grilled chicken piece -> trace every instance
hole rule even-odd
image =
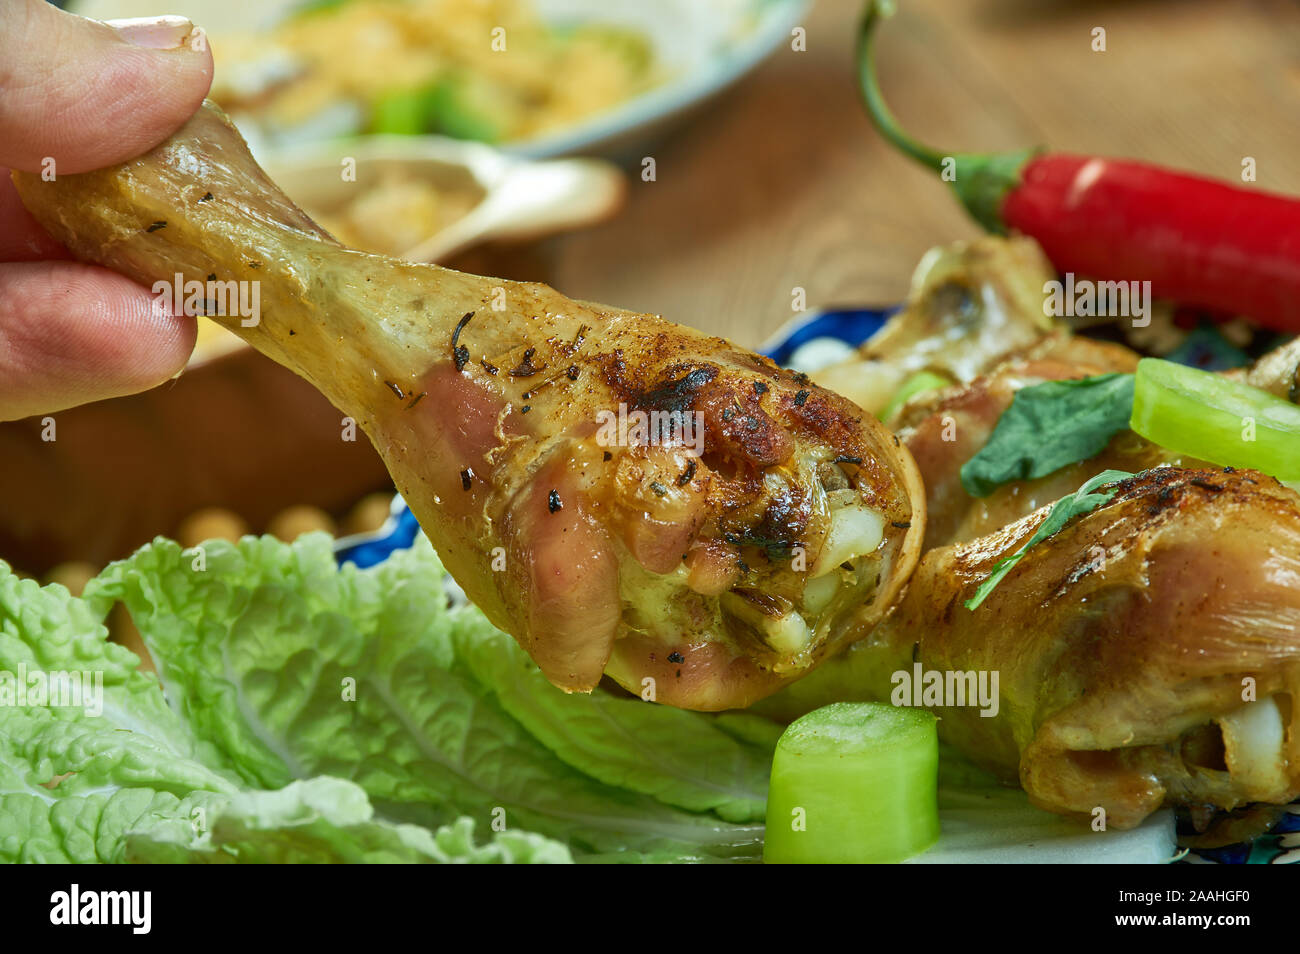
[[[342,248],[287,199],[256,165],[239,135],[217,108],[207,103],[181,131],[147,155],[111,169],[56,178],[14,175],[22,199],[46,228],[77,255],[143,282],[257,283],[261,320],[218,319],[260,351],[306,378],[367,432],[452,575],[495,624],[513,634],[553,683],[568,691],[590,690],[606,672],[630,690],[675,706],[710,710],[744,706],[798,677],[869,628],[889,606],[917,561],[924,522],[923,494],[911,457],[888,431],[844,400],[728,342],[648,316],[571,300],[546,287],[476,277]]]
[[[1023,546],[1049,512],[1046,507],[992,535],[927,552],[895,611],[872,634],[812,676],[763,705],[786,717],[834,698],[891,699],[891,674],[900,671],[998,672],[998,712],[989,718],[975,705],[939,707],[941,736],[967,756],[1021,784],[1036,805],[1052,811],[1087,816],[1104,807],[1109,825],[1130,828],[1163,804],[1213,805],[1227,810],[1250,802],[1286,803],[1300,792],[1300,600],[1300,496],[1257,472],[1161,467],[1120,483],[1114,499],[1032,548],[974,612],[963,606],[999,560]]]
[[[875,415],[883,410],[906,379],[925,369],[956,382],[968,382],[1008,356],[1067,334],[1064,326],[1045,315],[1043,285],[1056,274],[1033,239],[986,237],[935,247],[924,256],[915,270],[907,303],[855,356],[815,373],[818,383],[852,400]]]
[[[968,376],[946,365],[955,386],[915,397],[891,422],[918,462],[927,491],[926,553],[896,610],[873,632],[808,678],[759,704],[759,711],[788,720],[828,702],[855,699],[893,701],[898,672],[999,673],[996,716],[973,706],[941,708],[940,734],[966,755],[1020,784],[1042,808],[1089,817],[1104,807],[1109,825],[1132,827],[1162,804],[1229,809],[1256,802],[1285,803],[1300,794],[1300,733],[1293,701],[1300,684],[1300,497],[1259,473],[1218,471],[1123,431],[1098,456],[1042,478],[1009,484],[983,500],[969,497],[960,484],[960,468],[987,440],[1018,389],[1039,382],[1134,370],[1138,356],[1124,347],[1075,337],[1054,328],[1038,335],[1030,322],[1013,354],[974,347]],[[963,606],[999,560],[1022,547],[1058,499],[1106,468],[1145,473],[1122,484],[1114,501],[1037,545],[974,612]],[[1300,363],[1300,338],[1233,376],[1296,402]],[[926,311],[911,306],[896,320],[913,332],[874,350],[876,364],[918,370],[934,342],[925,337]]]

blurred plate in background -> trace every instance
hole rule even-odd
[[[512,147],[527,155],[544,156],[576,152],[623,154],[652,142],[697,108],[738,81],[790,38],[792,29],[801,23],[811,6],[811,0],[659,0],[651,4],[640,0],[537,0],[544,17],[560,20],[584,17],[608,21],[642,31],[650,40],[654,53],[671,78],[666,82],[617,108],[571,128]]]
[[[654,79],[621,101],[564,124],[500,143],[510,151],[537,158],[578,152],[627,156],[649,144],[696,108],[739,80],[784,42],[808,12],[812,0],[584,0],[533,0],[524,5],[560,37],[579,26],[598,26],[643,41],[649,52]],[[69,0],[69,10],[98,19],[155,15],[161,12],[185,15],[208,31],[219,57],[214,99],[232,86],[222,67],[223,35],[266,33],[305,4],[298,0]],[[324,104],[317,117],[294,130],[292,136],[279,138],[279,145],[360,132],[367,121],[348,103]],[[269,57],[258,67],[247,66],[237,85],[257,87],[260,82],[273,83],[290,67]],[[242,114],[240,126],[257,149],[276,137]],[[347,36],[339,47],[339,59],[348,60],[349,45],[360,56],[360,40]],[[330,13],[357,0],[326,4],[308,1]],[[452,23],[443,43],[463,44]],[[469,123],[464,138],[480,138]],[[486,51],[490,36],[480,38]],[[378,75],[375,81],[399,80]]]

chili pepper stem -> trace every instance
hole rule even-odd
[[[879,22],[893,15],[896,6],[889,0],[868,0],[861,21],[856,44],[856,59],[859,75],[859,87],[869,116],[879,132],[889,143],[906,155],[937,173],[941,172],[945,155],[920,143],[904,132],[886,103],[879,85],[874,55],[874,37]]]
[[[895,9],[894,0],[868,0],[861,21],[857,39],[856,54],[860,90],[868,116],[882,137],[904,154],[944,177],[966,209],[978,223],[990,232],[1004,234],[1007,230],[1001,216],[1002,203],[1008,193],[1019,184],[1021,171],[1027,162],[1041,150],[1033,149],[1004,154],[946,154],[920,143],[905,132],[885,102],[879,83],[874,52],[874,38],[879,23],[893,14]]]

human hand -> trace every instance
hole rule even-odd
[[[194,319],[172,314],[150,291],[109,270],[70,261],[69,253],[43,231],[18,200],[8,169],[61,176],[115,164],[143,153],[171,135],[194,113],[208,92],[213,62],[204,35],[183,17],[116,21],[106,24],[65,13],[40,0],[4,0],[0,5],[0,420],[11,420],[147,389],[171,377],[183,368],[196,340]]]

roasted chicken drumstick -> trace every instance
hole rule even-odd
[[[1134,370],[1138,355],[1120,346],[1071,336],[1064,327],[1040,328],[1030,307],[1014,310],[998,289],[1021,287],[1023,277],[999,272],[1017,259],[1033,268],[1033,256],[1003,254],[992,239],[926,257],[952,263],[938,286],[928,282],[894,322],[889,340],[854,360],[857,367],[937,368],[955,384],[912,399],[891,422],[920,467],[927,493],[926,551],[897,606],[875,630],[809,678],[758,705],[782,719],[845,698],[894,701],[898,672],[916,680],[915,667],[974,688],[978,674],[999,676],[989,706],[936,702],[941,736],[961,752],[1022,786],[1040,807],[1093,820],[1102,808],[1109,826],[1130,828],[1164,803],[1189,808],[1194,817],[1256,803],[1282,804],[1300,795],[1300,717],[1293,703],[1300,688],[1300,496],[1260,473],[1213,468],[1121,430],[1098,455],[1039,478],[1008,483],[982,499],[969,496],[959,479],[962,465],[986,443],[1018,389],[1043,382]],[[1110,468],[1139,474],[1118,484],[1113,499],[1036,544],[974,611],[965,605],[1000,560],[1021,548],[1045,519],[1053,502]],[[984,342],[982,313],[944,305],[961,299],[1003,302],[989,320],[1021,329],[1013,354],[975,347],[953,364],[949,328],[975,326],[972,343]],[[1292,401],[1300,399],[1300,348],[1293,342],[1232,375]]]
[[[15,174],[20,196],[44,226],[80,258],[108,266],[142,283],[255,283],[261,303],[256,323],[240,316],[217,318],[254,347],[309,380],[369,435],[452,575],[495,624],[513,634],[554,684],[570,691],[590,690],[606,672],[631,691],[674,705],[705,710],[745,706],[802,674],[871,627],[893,600],[917,561],[923,526],[923,494],[911,458],[888,431],[847,401],[728,342],[649,316],[571,300],[546,287],[476,277],[343,248],[292,204],[255,164],[239,134],[216,107],[207,103],[180,132],[147,155],[114,168],[56,179]]]
[[[1164,804],[1232,809],[1257,801],[1283,805],[1300,794],[1300,607],[1300,496],[1257,472],[1158,467],[1120,483],[1112,500],[1034,547],[974,612],[963,605],[997,562],[1024,544],[1048,513],[1046,507],[993,534],[926,552],[896,610],[871,634],[805,681],[761,705],[788,717],[833,699],[892,699],[894,673],[910,671],[999,673],[996,715],[971,704],[940,707],[940,735],[970,758],[1019,783],[1040,808],[1090,818],[1101,807],[1110,826],[1129,828]]]

